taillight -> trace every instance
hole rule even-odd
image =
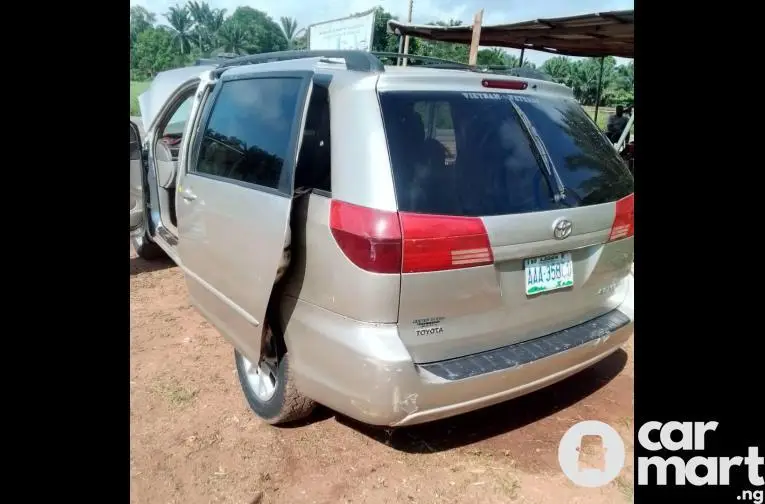
[[[484,79],[481,86],[489,88],[507,89],[514,90],[524,90],[528,88],[528,83],[524,81],[508,80],[498,80]]]
[[[405,213],[401,212],[400,216],[403,239],[403,257],[402,272],[407,273],[449,270],[491,264],[493,263],[493,255],[486,230],[481,219],[475,218]]]
[[[629,237],[634,236],[634,193],[633,193],[615,202],[615,215],[608,241],[612,241]]]
[[[377,273],[401,273],[401,232],[399,218],[397,213],[372,209],[339,201],[332,200],[330,211],[330,228],[336,242],[348,259],[361,269]]]
[[[486,230],[480,218],[459,217],[382,211],[333,200],[330,211],[330,229],[339,247],[350,261],[363,270],[378,273],[407,273],[441,271],[493,264],[493,255]]]

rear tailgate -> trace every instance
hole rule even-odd
[[[401,220],[404,245],[399,321],[400,336],[416,362],[430,362],[471,354],[531,339],[588,321],[619,306],[624,299],[633,254],[632,223],[633,180],[617,153],[573,99],[564,95],[521,90],[487,90],[478,77],[475,89],[462,91],[421,91],[385,90],[380,93]]]

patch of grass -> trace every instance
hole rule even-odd
[[[180,382],[175,378],[160,382],[154,385],[155,392],[161,396],[173,406],[178,407],[182,407],[190,404],[197,395],[198,391],[189,388],[180,383]]]
[[[136,116],[140,115],[140,112],[138,104],[138,96],[146,90],[149,86],[150,82],[130,81],[130,116]]]
[[[506,497],[511,500],[516,500],[519,496],[519,492],[521,488],[520,482],[515,476],[510,476],[496,475],[495,481],[500,487]]]

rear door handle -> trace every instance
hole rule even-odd
[[[187,188],[188,189],[184,189],[181,193],[181,197],[186,200],[188,201],[192,201],[198,198],[197,197],[192,191],[191,191]]]

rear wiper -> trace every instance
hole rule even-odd
[[[554,201],[557,203],[566,199],[565,187],[544,144],[542,139],[529,119],[526,115],[515,102],[511,100],[510,103],[521,120],[524,127],[531,138],[542,161],[544,165],[549,184],[553,178],[558,191],[554,195]]]

